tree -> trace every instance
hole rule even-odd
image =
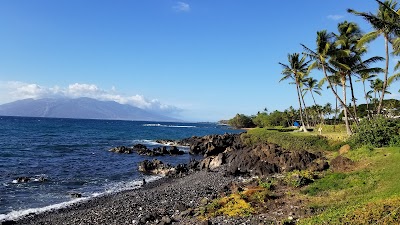
[[[346,10],[350,13],[363,17],[375,30],[364,35],[359,44],[362,45],[366,43],[376,39],[378,36],[382,35],[384,39],[385,45],[386,60],[384,72],[383,88],[381,94],[379,101],[379,104],[377,109],[377,113],[380,114],[381,112],[383,99],[388,85],[389,56],[389,40],[393,39],[395,33],[398,31],[399,27],[398,23],[399,19],[398,18],[393,11],[396,12],[397,10],[397,1],[387,0],[380,4],[377,13],[375,14],[363,12],[358,12],[352,9]]]
[[[329,61],[330,57],[334,54],[338,55],[340,52],[335,48],[335,44],[331,40],[333,36],[330,34],[328,34],[326,30],[322,30],[317,32],[317,37],[316,44],[317,46],[315,51],[314,51],[302,44],[301,44],[305,50],[305,54],[309,56],[314,62],[312,64],[309,69],[317,68],[322,70],[326,80],[329,84],[328,86],[339,101],[344,109],[353,119],[357,123],[355,116],[352,114],[347,106],[339,96],[335,90],[328,76],[328,72],[334,73],[336,72],[333,68],[329,66]],[[350,135],[353,133],[347,121],[346,124],[347,133]]]
[[[365,83],[367,81],[371,82],[373,80],[371,79],[375,77],[378,75],[367,73],[361,73],[359,77],[359,80],[356,80],[356,82],[359,81],[361,81],[363,85],[364,96],[366,101],[366,105],[368,118],[370,116],[369,109],[369,103],[368,98],[369,100],[369,94],[366,92]]]
[[[303,83],[306,88],[303,89],[304,95],[309,92],[311,95],[315,106],[317,106],[317,104],[314,97],[313,93],[315,93],[319,95],[321,95],[321,87],[317,84],[319,84],[318,80],[315,79],[311,77],[309,77],[304,80],[303,79]],[[323,117],[320,111],[318,109],[318,114],[319,114],[321,118],[321,122],[323,122]]]
[[[306,61],[306,57],[304,54],[300,59],[300,57],[299,53],[294,53],[292,54],[288,54],[288,59],[289,65],[284,64],[279,62],[279,64],[283,67],[282,74],[285,75],[281,78],[280,82],[284,80],[291,79],[293,79],[295,83],[298,98],[300,114],[300,121],[301,119],[302,128],[301,128],[304,132],[308,132],[304,125],[304,124],[301,99],[300,84],[304,77],[307,72],[309,61]]]
[[[228,124],[233,127],[238,128],[248,128],[255,127],[254,123],[252,121],[251,117],[247,116],[243,114],[235,114],[237,115],[233,118],[229,120],[228,119]]]

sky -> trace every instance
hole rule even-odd
[[[357,22],[365,33],[372,29],[362,18],[346,13],[347,8],[368,12],[375,12],[378,6],[374,0],[304,0],[270,1],[262,0],[187,0],[183,1],[163,0],[34,0],[0,1],[0,104],[26,98],[90,97],[102,100],[113,100],[189,121],[215,121],[232,118],[237,113],[252,115],[266,108],[270,111],[283,110],[291,106],[298,107],[295,85],[280,81],[282,68],[277,62],[287,63],[287,54],[303,51],[300,42],[314,50],[316,32],[325,29],[331,32],[336,31],[337,24],[345,20]],[[371,56],[376,55],[384,56],[384,44],[381,38],[369,45]],[[317,103],[335,102],[330,90],[324,90],[322,96],[317,96]],[[322,74],[316,70],[310,75],[321,80]],[[400,98],[396,90],[388,98]],[[357,83],[356,91],[361,95],[361,84]],[[311,106],[312,100],[307,96],[306,101]],[[358,103],[365,103],[361,96]]]

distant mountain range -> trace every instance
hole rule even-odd
[[[0,115],[5,116],[41,117],[58,118],[98,119],[115,120],[155,121],[180,121],[177,119],[151,112],[129,105],[122,104],[112,101],[101,101],[90,98],[79,98],[75,99],[61,98],[45,98],[41,99],[26,99],[0,105]]]

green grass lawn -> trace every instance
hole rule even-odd
[[[321,179],[306,187],[302,191],[311,203],[307,206],[321,213],[319,215],[301,220],[298,224],[400,224],[400,148],[384,148],[371,150],[367,148],[356,149],[345,155],[357,162],[355,168],[349,172],[329,172]]]

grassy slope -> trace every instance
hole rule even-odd
[[[330,172],[323,178],[303,189],[303,193],[306,194],[311,203],[310,207],[322,213],[313,217],[301,220],[299,224],[400,224],[400,148],[384,148],[371,150],[366,148],[362,148],[350,152],[346,156],[358,162],[355,168],[349,172]]]
[[[350,171],[344,172],[334,172],[330,171],[326,172],[325,176],[307,187],[303,187],[299,194],[298,198],[306,198],[308,203],[306,207],[315,212],[313,217],[303,219],[299,221],[299,224],[400,224],[400,148],[392,148],[370,149],[366,148],[354,149],[344,156],[356,161],[356,165]],[[326,142],[314,138],[318,135],[314,132],[306,133],[286,133],[282,135],[294,135],[293,140],[291,137],[277,138],[271,137],[271,132],[264,129],[255,129],[248,132],[247,141],[253,143],[260,141],[281,142],[276,144],[290,145],[290,143],[299,144],[301,140],[312,141],[313,143],[311,147],[306,143],[303,147],[312,150],[336,150],[327,152],[327,157],[332,158],[338,155],[336,151],[340,145],[340,141],[345,139],[345,133],[330,131],[331,127],[326,127],[323,131],[323,135],[327,137],[328,148]],[[307,136],[315,137],[309,140]]]

